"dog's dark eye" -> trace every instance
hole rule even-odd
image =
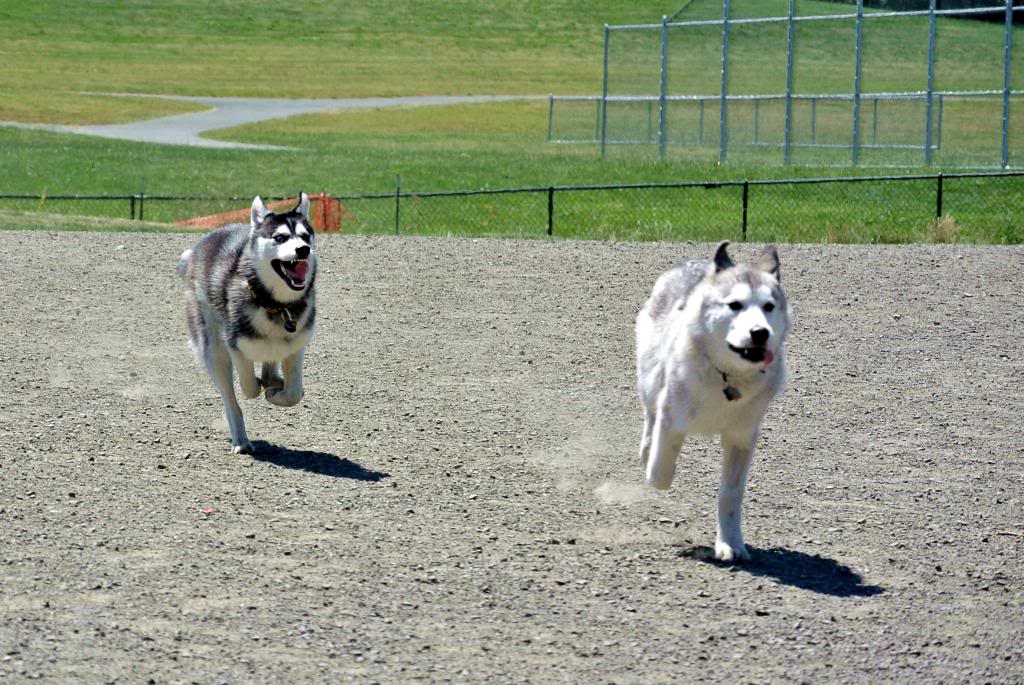
[[[280,244],[284,243],[287,239],[288,238],[284,235],[282,234],[278,234],[272,237],[275,243]]]
[[[729,308],[734,311],[740,311],[743,307],[742,303],[738,301],[733,301],[728,304]]]
[[[774,310],[775,306],[773,303],[769,302],[763,305],[763,310],[766,312],[770,312]]]

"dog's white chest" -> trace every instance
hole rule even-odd
[[[279,322],[262,311],[250,317],[250,322],[257,335],[256,337],[240,337],[237,341],[237,349],[250,360],[257,362],[280,361],[296,353],[307,345],[313,333],[307,329],[295,334],[287,333]]]
[[[294,354],[304,347],[308,340],[308,336],[293,336],[291,340],[282,338],[277,339],[259,338],[239,338],[237,342],[237,349],[247,358],[255,362],[269,362],[282,360]]]
[[[718,434],[760,421],[769,401],[776,393],[779,386],[779,369],[775,369],[773,373],[756,375],[743,379],[722,378],[720,373],[710,372],[698,375],[690,375],[680,382],[686,407],[685,416],[686,425],[685,429],[687,433]]]
[[[731,401],[727,399],[724,392],[725,388],[724,383],[721,388],[705,386],[692,387],[686,398],[685,429],[687,433],[712,434],[717,434],[727,429],[731,426],[746,413],[748,403],[743,398]]]

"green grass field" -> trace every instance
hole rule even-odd
[[[7,230],[29,229],[34,230],[61,231],[157,232],[181,232],[180,228],[165,223],[120,219],[103,216],[66,215],[49,212],[25,212],[0,209],[0,229]]]
[[[0,55],[5,61],[0,119],[81,124],[114,122],[165,114],[193,106],[161,100],[87,95],[110,92],[309,97],[341,97],[430,94],[594,94],[600,87],[603,23],[653,22],[682,4],[530,2],[364,3],[357,8],[324,2],[276,3],[82,2],[73,14],[61,3],[12,0],[0,6]],[[329,113],[268,122],[216,133],[219,139],[296,146],[299,152],[232,151],[149,145],[0,127],[0,193],[157,194],[216,196],[287,195],[298,189],[345,194],[392,193],[399,175],[403,190],[426,191],[554,185],[775,178],[879,173],[880,168],[780,167],[757,155],[741,155],[719,167],[715,155],[694,156],[677,147],[660,163],[649,148],[618,149],[601,161],[594,146],[548,144],[546,100],[510,103]],[[951,186],[943,223],[934,221],[934,190],[927,184],[782,187],[751,198],[750,239],[858,242],[946,241],[1021,242],[1015,223],[1024,195],[1016,178]],[[712,239],[739,236],[739,203],[730,189],[715,191],[623,191],[559,195],[555,235],[570,237],[630,239]],[[491,196],[469,200],[415,199],[402,208],[404,233],[542,236],[546,225],[546,198],[539,195]],[[950,86],[1002,42],[1000,25],[958,21],[942,27]],[[907,23],[906,30],[876,34],[877,51],[889,50],[892,75],[876,87],[909,87],[918,81],[917,52],[902,46],[921,27]],[[0,200],[0,210],[128,217],[127,202],[73,202]],[[774,35],[741,39],[736,58],[753,85],[773,86],[778,77],[775,60],[753,60],[758,51],[778,51]],[[362,200],[349,202],[346,230],[393,232],[393,202]],[[147,202],[145,218],[162,223],[229,208],[229,202]],[[849,72],[840,60],[807,77],[825,93],[848,89]],[[624,62],[614,78],[641,90],[650,76],[647,56]],[[717,36],[710,32],[685,55],[707,61],[698,71],[715,70]],[[733,0],[737,13],[784,14],[786,2]],[[805,36],[800,47],[819,63],[837,35]],[[718,0],[694,0],[680,20],[720,11]],[[848,6],[800,0],[801,13],[847,12]],[[0,227],[23,227],[33,214],[0,214]],[[900,126],[913,127],[903,115],[888,113]],[[943,143],[974,146],[969,136]]]
[[[129,105],[122,101],[82,94],[109,92],[315,98],[463,94],[542,94],[550,92],[592,92],[600,78],[602,22],[624,22],[672,10],[674,2],[643,4],[598,0],[582,4],[565,0],[506,2],[475,0],[340,3],[327,0],[280,1],[224,0],[207,3],[172,0],[125,2],[82,0],[71,9],[65,2],[6,0],[0,6],[0,57],[5,67],[0,73],[0,119],[80,124],[133,119],[139,110],[123,115],[122,107],[153,107],[158,114],[178,106],[159,101]]]

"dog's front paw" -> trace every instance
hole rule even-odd
[[[235,454],[252,454],[254,449],[252,444],[249,440],[245,440],[238,443],[232,444],[232,452]]]
[[[292,393],[280,388],[268,387],[265,396],[268,402],[277,406],[286,407],[291,407],[296,405],[303,399],[303,391]]]
[[[724,562],[737,562],[750,560],[750,554],[746,547],[742,542],[732,545],[720,540],[715,543],[715,559]]]

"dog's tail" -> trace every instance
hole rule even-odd
[[[179,258],[176,268],[178,276],[184,278],[187,272],[189,261],[192,255],[192,249],[190,248],[184,251]]]

